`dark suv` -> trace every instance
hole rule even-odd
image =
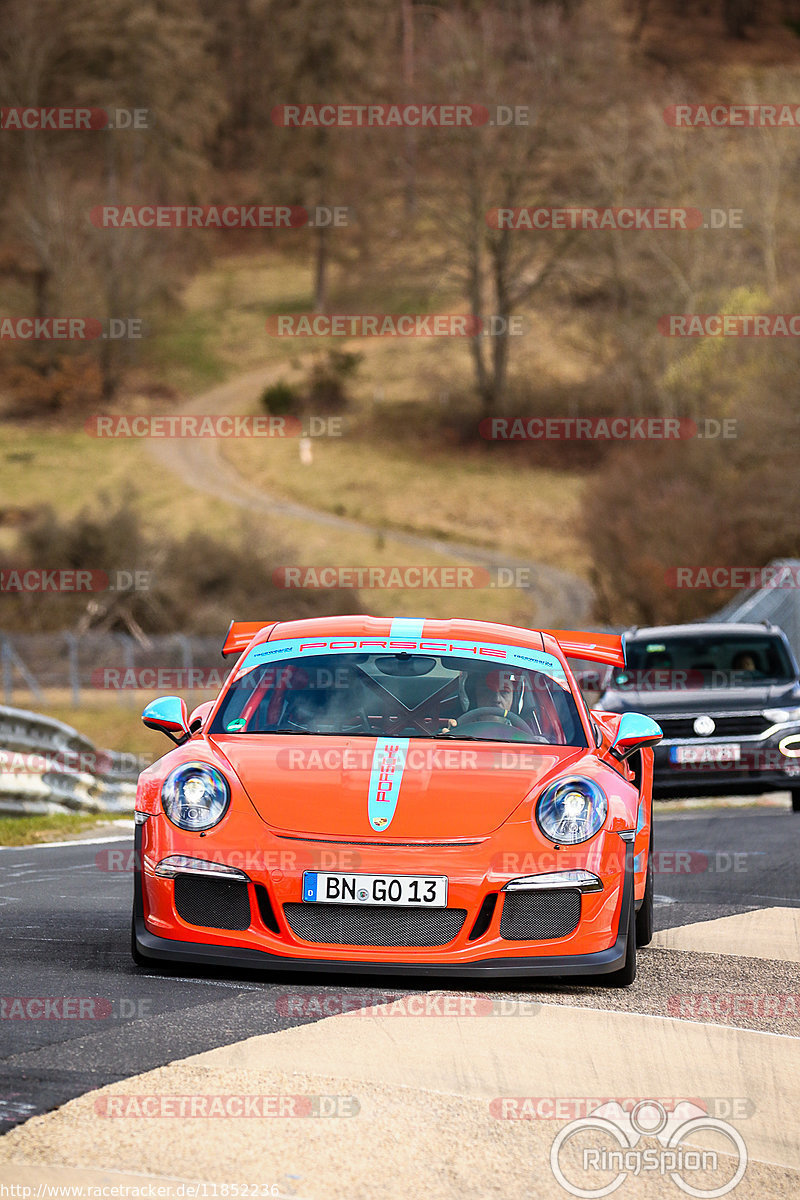
[[[714,793],[758,793],[770,790],[790,790],[793,810],[800,813],[800,679],[796,660],[783,631],[772,625],[704,623],[631,629],[625,636],[626,667],[608,672],[596,708],[613,712],[637,711],[649,715],[662,727],[664,738],[655,749],[654,793],[662,797]]]

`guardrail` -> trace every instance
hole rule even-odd
[[[60,812],[130,812],[134,808],[137,775],[151,761],[144,756],[97,749],[90,740],[65,723],[27,710],[0,705],[0,814],[44,814]]]

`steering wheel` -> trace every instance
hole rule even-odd
[[[476,724],[483,720],[499,715],[505,719],[509,724],[530,734],[530,726],[519,716],[499,706],[487,706],[472,710],[469,710],[457,719],[455,728]]]

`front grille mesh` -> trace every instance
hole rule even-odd
[[[399,908],[377,905],[344,905],[317,903],[288,903],[283,906],[284,915],[294,935],[309,942],[377,947],[422,947],[443,945],[453,940],[461,930],[467,914],[465,909],[453,908],[423,909],[413,907]]]
[[[580,920],[581,904],[581,892],[571,888],[509,892],[505,893],[500,924],[500,936],[507,940],[544,940],[564,937],[574,932]]]
[[[730,737],[753,736],[763,733],[772,724],[760,713],[711,714],[715,724],[714,737]],[[655,717],[666,738],[680,738],[693,739],[698,737],[693,728],[696,716],[682,716],[668,717]]]
[[[178,874],[175,879],[174,892],[176,910],[182,919],[191,924],[204,927],[239,931],[248,929],[251,922],[250,906],[247,882]]]

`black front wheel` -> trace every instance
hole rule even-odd
[[[649,849],[645,891],[642,903],[636,916],[636,939],[637,947],[648,946],[652,940],[654,932],[654,878],[653,843],[652,832]]]
[[[132,914],[131,925],[131,955],[135,964],[141,967],[151,965],[147,959],[141,954],[138,948],[136,940],[135,920]]]
[[[800,812],[800,788],[791,789],[791,804],[793,812]]]
[[[637,968],[637,938],[636,933],[637,917],[633,900],[631,900],[627,935],[626,956],[623,966],[617,971],[598,977],[597,983],[611,987],[626,987],[632,984],[636,978]]]

